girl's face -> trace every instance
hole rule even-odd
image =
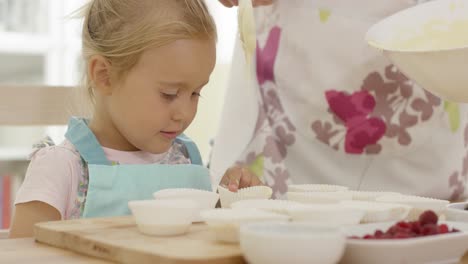
[[[139,61],[127,75],[119,82],[115,86],[112,93],[106,101],[108,115],[117,133],[121,135],[120,139],[128,141],[118,143],[133,146],[137,149],[155,153],[162,153],[168,150],[176,137],[184,131],[191,123],[196,115],[199,98],[202,89],[208,82],[216,61],[216,45],[213,39],[183,39],[162,47],[150,49],[144,52]]]

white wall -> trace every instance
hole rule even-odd
[[[198,113],[194,121],[187,131],[186,134],[194,140],[199,147],[204,162],[207,163],[211,149],[209,142],[216,134],[222,109],[226,87],[229,80],[231,61],[235,40],[238,36],[237,29],[237,9],[230,9],[223,6],[216,0],[208,0],[207,2],[217,24],[218,31],[217,60],[217,64],[208,84],[202,92],[203,98],[200,99]]]

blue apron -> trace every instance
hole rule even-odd
[[[68,125],[68,130],[65,136],[76,148],[87,166],[89,178],[88,187],[84,208],[81,215],[82,218],[99,217],[120,216],[130,214],[128,202],[132,200],[138,200],[153,199],[152,194],[158,190],[170,188],[191,188],[212,191],[210,178],[208,169],[202,166],[200,154],[194,142],[182,135],[175,140],[185,145],[191,160],[192,164],[169,165],[165,164],[123,165],[113,165],[107,159],[102,148],[93,133],[89,128],[86,120],[78,118],[71,118]]]

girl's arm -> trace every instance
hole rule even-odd
[[[34,152],[23,182],[17,193],[15,204],[15,211],[9,236],[12,238],[27,237],[33,236],[34,225],[40,222],[51,221],[55,221],[67,218],[66,212],[71,209],[74,199],[79,183],[79,178],[82,172],[81,169],[80,156],[69,147],[68,143],[65,142],[59,146],[53,146],[41,149]]]
[[[15,211],[9,235],[10,238],[32,237],[33,235],[34,224],[41,222],[52,221],[56,221],[61,220],[61,216],[58,210],[46,203],[38,201],[32,201],[30,202],[23,203],[15,205]]]

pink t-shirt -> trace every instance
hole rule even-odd
[[[40,201],[49,204],[55,208],[60,212],[62,219],[68,219],[79,218],[82,198],[80,200],[80,189],[87,190],[87,186],[79,186],[86,182],[87,170],[84,170],[80,155],[70,141],[66,140],[59,145],[46,147],[38,150],[32,154],[32,158],[26,174],[25,179],[17,194],[15,204],[24,203],[34,201]],[[103,148],[106,158],[114,164],[175,164],[190,163],[190,159],[186,158],[180,145],[175,143],[171,149],[167,152],[162,154],[154,154],[142,151],[134,151],[130,152],[111,149],[107,148]]]

